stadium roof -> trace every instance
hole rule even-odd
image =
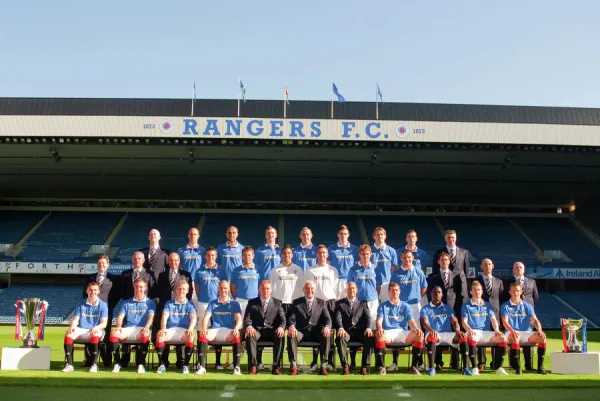
[[[380,105],[379,120],[509,123],[584,125],[600,125],[600,109],[551,107],[478,105],[410,103],[386,103]],[[0,98],[0,115],[73,115],[106,116],[189,116],[191,99],[122,99],[62,98]],[[287,118],[306,119],[329,119],[331,111],[331,103],[327,101],[291,101],[287,109]],[[221,99],[197,99],[195,106],[195,117],[230,117],[237,116],[237,100]],[[375,102],[334,102],[336,119],[368,120],[375,119]],[[282,118],[283,114],[282,100],[248,100],[241,108],[241,117]]]

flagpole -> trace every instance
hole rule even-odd
[[[284,98],[283,102],[284,114],[284,119],[287,118],[287,78],[285,78],[284,85]]]
[[[191,107],[191,115],[193,118],[194,114],[194,104],[196,95],[195,88],[195,82],[194,82],[192,98]]]
[[[379,98],[378,97],[378,85],[376,82],[376,120],[379,120],[379,116],[378,103]]]
[[[240,105],[241,87],[241,78],[239,78],[238,83],[238,87],[239,87],[238,91],[237,108],[237,117],[240,117]]]
[[[334,117],[334,112],[333,95],[333,89],[334,81],[332,81],[331,94],[331,119],[335,118]]]

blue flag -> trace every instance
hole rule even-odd
[[[383,96],[382,94],[379,86],[377,82],[377,94],[379,98],[380,102],[384,103],[383,102]]]
[[[334,82],[332,85],[333,94],[337,96],[339,102],[345,102],[345,98],[342,96],[338,90],[338,89]]]
[[[246,89],[243,84],[241,80],[239,81],[240,85],[240,90],[242,97],[242,98],[245,103],[246,99],[245,97],[246,95]]]

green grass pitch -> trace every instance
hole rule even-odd
[[[205,400],[226,398],[249,399],[323,400],[336,398],[345,400],[372,399],[383,400],[399,398],[443,400],[464,399],[472,393],[474,397],[481,397],[484,390],[486,400],[519,398],[530,400],[600,399],[600,376],[566,376],[550,374],[546,376],[528,373],[516,377],[508,368],[509,376],[499,376],[487,369],[479,377],[468,377],[444,370],[433,377],[423,375],[419,377],[408,375],[405,369],[382,376],[376,375],[374,370],[366,377],[356,374],[341,376],[339,370],[325,377],[312,373],[302,373],[296,377],[288,376],[287,356],[283,357],[286,364],[282,376],[272,376],[268,370],[255,376],[233,376],[229,370],[217,371],[212,368],[214,357],[210,358],[208,374],[201,377],[192,374],[183,376],[173,366],[161,377],[149,369],[145,375],[138,375],[131,366],[117,374],[102,369],[95,375],[78,366],[83,357],[83,351],[75,353],[76,371],[67,375],[60,372],[64,362],[63,339],[65,327],[48,327],[46,333],[46,340],[39,345],[51,347],[51,371],[0,371],[0,399],[13,400],[72,399],[83,396],[88,400],[105,399],[150,400],[175,396],[179,399],[201,399]],[[551,365],[551,353],[562,350],[561,332],[548,332],[549,338],[548,353],[545,366],[548,371]],[[0,331],[0,346],[16,346],[20,344],[13,340],[14,326],[1,326]],[[600,332],[589,332],[589,351],[600,351]],[[401,354],[400,363],[406,366],[407,356]],[[246,356],[242,360],[242,372],[246,369]],[[265,353],[265,362],[269,363],[270,354]],[[305,361],[309,361],[312,357],[305,354]],[[86,391],[93,388],[103,389],[98,391]],[[498,393],[486,391],[495,388]]]

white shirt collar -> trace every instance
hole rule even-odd
[[[355,302],[357,299],[355,296],[352,300],[348,298],[347,299],[349,303]]]
[[[301,242],[300,247],[303,249],[309,249],[313,247],[314,246],[311,242],[309,246],[304,246]]]
[[[509,299],[510,304],[514,306],[517,306],[523,303],[522,299],[521,302],[517,304],[513,303],[511,299]]]
[[[525,276],[514,276],[516,281],[523,280],[525,280]]]
[[[279,248],[279,246],[276,242],[275,244],[276,245],[272,248],[271,247],[269,244],[265,243],[265,247],[267,247],[271,249],[274,249]]]
[[[308,299],[310,298],[305,297],[305,299],[307,303],[313,301],[314,301],[315,297]]]
[[[267,302],[267,304],[270,300],[270,298],[266,299],[264,299],[261,297],[260,296],[261,304],[264,302]]]
[[[242,265],[242,268],[244,268],[248,270],[250,269],[254,269],[255,267],[255,266],[253,263],[252,265],[247,267],[247,266]]]
[[[140,301],[136,300],[135,297],[132,298],[134,302],[146,302],[147,298],[145,295],[144,298]]]
[[[452,247],[450,247],[446,245],[446,248],[448,251],[452,249],[452,250],[456,251],[457,247],[456,246]]]
[[[340,242],[337,242],[338,247],[346,249],[346,248],[350,248],[351,244],[350,245],[349,241],[347,246],[342,245]]]
[[[381,247],[378,247],[376,244],[376,242],[373,247],[376,249],[380,250],[384,250],[386,248],[387,244],[384,242],[383,242]]]
[[[95,306],[99,304],[100,300],[100,298],[98,297],[96,302],[95,304],[91,304],[88,297],[86,300],[86,304],[90,306]]]
[[[431,307],[436,308],[444,306],[444,304],[442,301],[439,306],[436,306],[432,303],[434,302],[430,302],[429,304]]]
[[[411,271],[414,267],[414,265],[410,266],[410,268],[406,268],[402,265],[401,264],[401,269],[406,272]]]
[[[480,306],[484,305],[485,301],[482,299],[480,299],[481,303],[475,303],[471,297],[470,302],[473,305]]]
[[[188,301],[188,300],[185,296],[184,298],[184,302],[181,303],[177,301],[177,300],[176,296],[173,301],[175,304],[182,305],[186,304]]]

